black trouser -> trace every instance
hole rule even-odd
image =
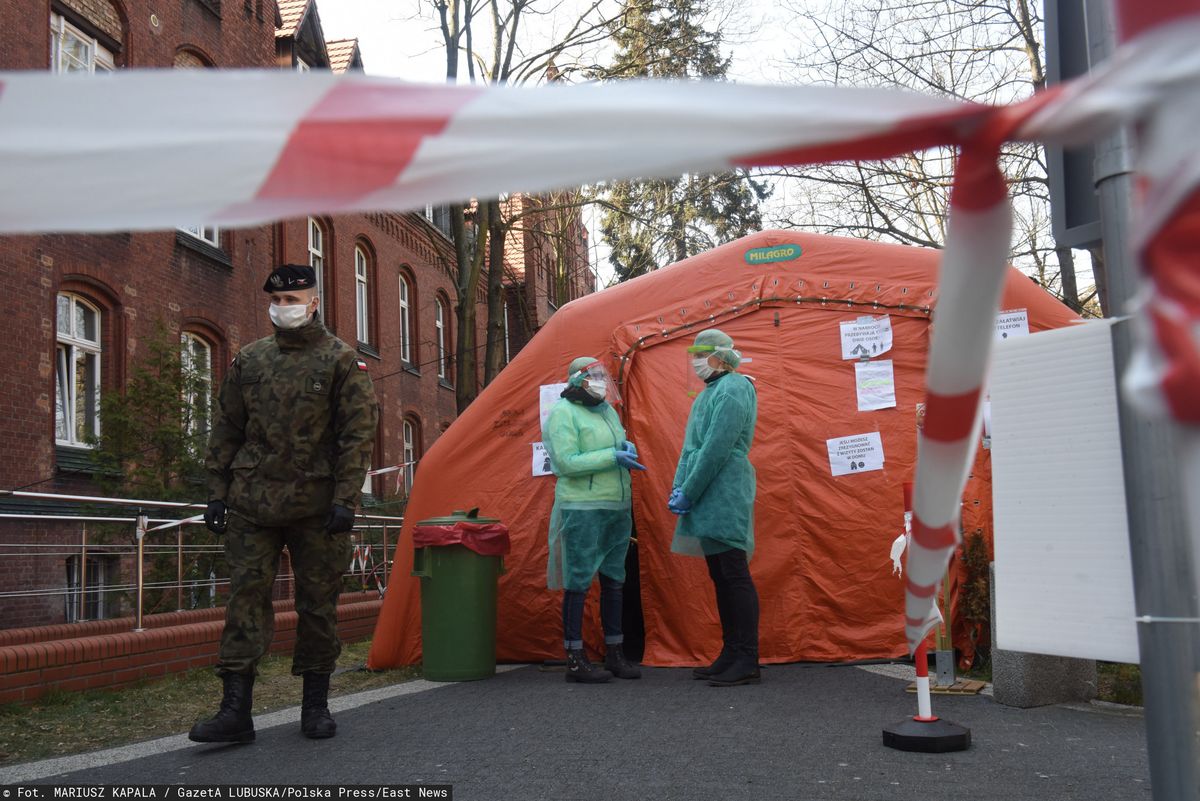
[[[600,599],[601,620],[607,646],[623,643],[622,626],[622,612],[623,582],[617,581],[601,573],[599,577],[601,590]],[[564,643],[567,650],[579,649],[583,647],[582,634],[582,622],[586,593],[566,590],[563,597],[563,621]]]
[[[716,554],[706,555],[705,558],[714,586],[725,648],[743,656],[758,660],[759,598],[748,568],[747,553],[738,549],[731,549]]]

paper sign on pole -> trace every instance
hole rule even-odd
[[[552,475],[551,463],[549,455],[545,448],[544,443],[540,442],[532,443],[532,475],[535,477],[539,476]]]
[[[832,475],[837,476],[883,469],[884,455],[880,433],[876,431],[862,434],[826,440]]]
[[[892,348],[893,338],[890,316],[884,315],[879,317],[864,316],[852,321],[844,321],[840,323],[842,360],[859,359],[865,357],[874,358]]]
[[[543,430],[553,404],[558,401],[563,390],[567,387],[567,383],[556,383],[558,384],[541,385],[539,391],[540,421],[541,426]]]
[[[1003,340],[1019,336],[1029,336],[1028,319],[1027,309],[1017,309],[1019,310],[1002,311],[997,314],[995,325],[995,340]]]
[[[893,363],[890,359],[877,361],[854,363],[855,370],[858,411],[869,411],[896,407],[896,402]]]

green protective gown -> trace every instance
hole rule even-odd
[[[673,486],[681,489],[692,505],[690,512],[679,517],[671,549],[675,553],[699,556],[718,553],[734,548],[745,551],[748,559],[754,550],[753,521],[756,475],[748,456],[756,425],[757,399],[753,383],[743,375],[731,371],[711,382],[695,399],[687,422],[683,446]]]
[[[561,399],[553,406],[543,429],[543,441],[551,458],[552,470],[556,476],[555,499],[550,522],[547,585],[552,590],[564,589],[586,593],[598,571],[617,581],[624,581],[626,556],[631,530],[631,483],[628,471],[616,464],[615,452],[623,447],[625,431],[615,411],[606,403],[591,407]]]

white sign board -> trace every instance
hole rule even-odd
[[[532,443],[532,476],[536,477],[540,476],[553,475],[549,455],[542,442]]]
[[[560,399],[561,394],[567,387],[567,383],[560,383],[556,384],[541,385],[539,391],[539,400],[540,424],[543,430],[551,409],[554,404]]]
[[[870,411],[896,407],[895,383],[894,379],[893,364],[892,360],[879,360],[881,361],[858,362],[854,364],[855,370],[857,402],[859,411]]]
[[[997,341],[1029,335],[1028,316],[1026,308],[1017,310],[998,312],[995,323],[995,337]]]
[[[832,475],[837,476],[883,469],[884,454],[879,431],[826,440]]]
[[[1106,320],[1009,340],[997,348],[990,378],[992,483],[994,507],[996,629],[997,647],[1008,650],[1129,663],[1139,661],[1118,418],[1110,323]]]
[[[885,315],[878,317],[864,316],[851,321],[840,322],[842,360],[859,359],[865,357],[872,358],[876,357],[892,348],[893,338],[890,316]]]

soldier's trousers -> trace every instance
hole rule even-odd
[[[231,590],[216,670],[218,674],[237,673],[253,674],[259,661],[267,652],[274,633],[272,591],[284,545],[289,550],[295,581],[295,607],[298,617],[292,668],[293,676],[307,672],[332,673],[342,646],[336,635],[337,603],[343,576],[351,561],[352,549],[349,532],[330,536],[325,531],[323,518],[306,518],[284,527],[259,526],[230,511],[225,536],[225,553],[231,573]]]

